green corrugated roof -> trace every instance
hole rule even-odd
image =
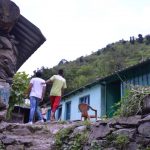
[[[146,65],[150,64],[150,59],[148,59],[146,60],[141,62],[135,65],[133,65],[129,67],[127,67],[121,70],[119,70],[107,76],[100,78],[96,79],[94,82],[87,84],[86,85],[79,88],[68,93],[63,96],[63,98],[66,98],[83,90],[87,88],[89,88],[93,86],[93,85],[100,84],[106,84],[114,81],[118,81],[118,80],[120,81],[125,80],[125,75],[129,74],[128,75],[128,77],[131,73],[131,71],[132,73],[134,69],[141,68]]]

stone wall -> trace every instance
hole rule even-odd
[[[138,115],[136,116],[132,116],[127,118],[123,118],[113,119],[106,121],[101,121],[92,126],[91,131],[87,144],[84,148],[86,150],[91,150],[92,148],[93,147],[103,149],[119,150],[117,149],[124,150],[149,150],[150,148],[150,115],[142,116]]]
[[[9,123],[2,121],[0,123],[0,149],[13,150],[11,149],[20,150],[150,150],[150,115],[142,116],[138,115],[136,116],[132,116],[127,118],[123,118],[113,119],[102,121],[98,121],[94,123],[90,122],[85,122],[81,121],[75,122],[57,122],[49,123],[51,122],[41,123],[36,123],[32,125],[26,124],[13,123]]]

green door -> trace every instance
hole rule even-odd
[[[121,96],[121,85],[119,84],[122,84],[118,81],[119,82],[114,82],[107,84],[106,85],[106,113],[108,117],[112,117],[114,112],[115,112],[114,108],[111,107],[120,100]]]

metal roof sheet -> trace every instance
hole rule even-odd
[[[139,67],[141,68],[145,66],[145,65],[149,65],[150,63],[150,59],[146,59],[148,60],[145,60],[134,65],[124,68],[121,70],[119,70],[107,76],[100,78],[96,79],[94,82],[87,84],[86,85],[79,88],[68,93],[63,96],[64,99],[74,94],[83,90],[87,88],[89,88],[94,85],[98,84],[102,84],[111,82],[119,80],[121,80],[121,78],[119,77],[121,77],[125,74],[127,74],[130,70],[130,72],[135,69]]]

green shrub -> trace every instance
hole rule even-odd
[[[58,124],[67,124],[67,121],[63,120],[62,121],[58,121]]]
[[[107,136],[106,139],[107,143],[107,147],[110,147],[108,146],[112,147],[112,146],[118,149],[122,149],[121,150],[125,149],[127,145],[129,142],[129,137],[125,135],[121,134],[116,135],[118,134],[111,134]]]
[[[102,149],[98,143],[96,142],[98,141],[93,140],[91,144],[90,150],[102,150]]]
[[[124,135],[117,135],[115,140],[114,143],[116,146],[117,147],[120,149],[125,149],[128,143],[129,143],[129,139],[128,136]]]
[[[145,148],[147,149],[144,150],[150,150],[150,147],[149,146]]]
[[[71,150],[82,150],[84,145],[86,142],[88,138],[88,133],[86,130],[85,132],[76,134],[73,140],[73,143],[70,147]]]
[[[29,83],[29,79],[28,75],[24,72],[19,72],[15,74],[13,78],[13,82],[12,84],[10,96],[9,103],[9,107],[7,113],[7,117],[10,118],[11,116],[12,110],[13,110],[15,105],[18,104],[16,105],[20,105],[24,103],[23,98],[24,100],[24,93],[27,88]]]
[[[5,150],[5,148],[4,144],[0,141],[0,150]]]
[[[82,122],[82,125],[86,126],[86,128],[90,130],[91,124],[92,123],[88,120],[86,120]]]
[[[111,142],[116,140],[116,135],[115,134],[111,134],[107,136],[106,139],[107,143],[109,144],[113,143]]]
[[[79,133],[75,134],[70,140],[70,135],[73,131],[73,128],[67,128],[60,130],[55,136],[55,146],[54,146],[56,150],[60,150],[63,149],[63,146],[65,143],[69,145],[68,146],[70,150],[81,150],[86,142],[88,138],[88,132],[86,131]],[[71,144],[68,144],[69,142]]]
[[[126,117],[130,116],[135,115],[142,112],[142,107],[143,101],[146,95],[150,94],[150,87],[138,86],[131,86],[130,84],[130,90],[126,91],[125,95],[122,98],[120,102],[116,103],[113,107],[117,108],[117,111],[112,115],[115,116],[122,117]]]
[[[55,143],[56,149],[61,149],[62,146],[64,142],[69,136],[69,134],[72,130],[72,128],[65,128],[61,130],[55,135]]]

